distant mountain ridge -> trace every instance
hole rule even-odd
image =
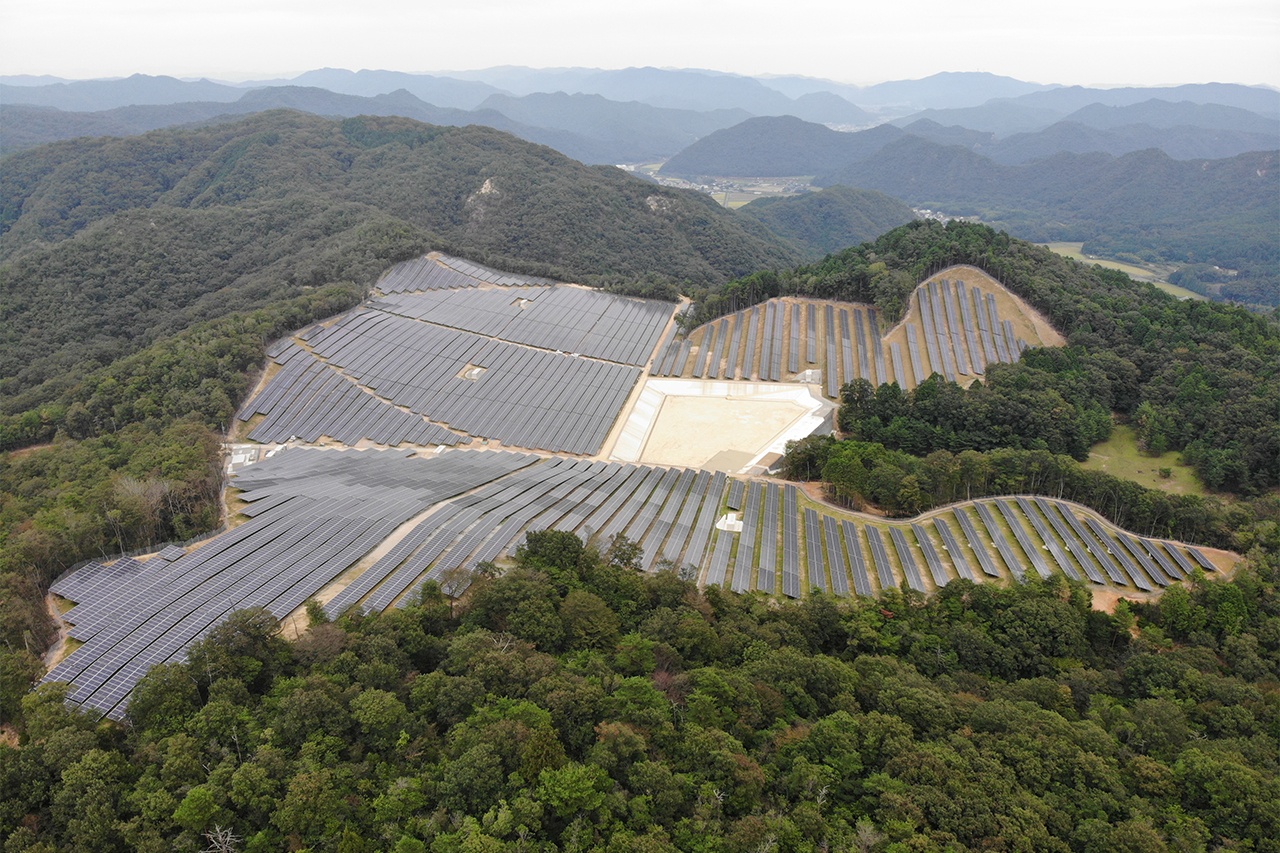
[[[1258,151],[1215,160],[1175,160],[1155,148],[1114,157],[1103,153],[1059,153],[1045,159],[1020,165],[1004,165],[958,146],[943,146],[908,134],[865,158],[818,178],[814,183],[875,189],[914,204],[964,215],[976,215],[1023,238],[1037,241],[1080,240],[1093,244],[1094,253],[1143,253],[1175,262],[1206,262],[1230,268],[1249,268],[1261,276],[1268,265],[1280,264],[1280,249],[1275,240],[1275,225],[1280,219],[1280,151]]]
[[[277,86],[241,91],[236,102],[200,102],[127,106],[98,112],[74,112],[14,103],[0,106],[0,153],[19,151],[45,143],[87,136],[127,136],[171,126],[223,120],[272,109],[287,108],[329,117],[352,117],[360,115],[400,116],[439,125],[458,126],[477,124],[502,130],[532,142],[548,145],[581,162],[604,164],[661,161],[711,130],[738,123],[749,116],[741,111],[696,112],[664,109],[643,104],[611,102],[599,96],[538,95],[521,98],[495,94],[474,110],[446,108],[427,103],[406,90],[371,96],[348,95],[316,87]]]
[[[741,177],[818,175],[867,156],[889,142],[905,135],[905,131],[887,124],[857,133],[844,133],[790,116],[752,118],[732,127],[708,135],[668,160],[659,171],[663,174],[688,177],[701,176],[737,176]]]
[[[791,115],[806,121],[844,128],[868,128],[891,116],[900,127],[928,119],[945,128],[956,127],[1003,137],[1043,131],[1064,120],[1117,134],[1093,136],[1060,128],[1039,141],[1020,139],[1007,156],[973,141],[969,146],[1007,162],[1089,147],[1115,154],[1155,145],[1178,157],[1221,157],[1261,146],[1251,134],[1274,134],[1280,120],[1280,91],[1229,84],[1109,89],[1044,85],[980,72],[953,72],[862,87],[805,77],[754,77],[695,69],[626,68],[613,70],[585,68],[535,69],[509,67],[448,74],[421,74],[382,70],[315,69],[291,78],[235,84],[139,75],[113,80],[63,81],[32,77],[0,78],[0,152],[90,133],[125,134],[261,109],[289,107],[324,115],[395,114],[441,124],[483,123],[553,147],[573,157],[591,163],[653,162],[668,158],[709,133],[750,117]],[[32,112],[33,105],[95,115],[95,119]],[[1187,127],[1213,129],[1218,135],[1187,131]]]

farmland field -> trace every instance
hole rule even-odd
[[[1164,279],[1176,268],[1171,265],[1139,265],[1085,255],[1082,251],[1083,243],[1077,242],[1052,242],[1044,245],[1052,251],[1086,264],[1093,264],[1123,272],[1135,279],[1150,282],[1163,291],[1181,299],[1206,299],[1202,295],[1170,283]]]

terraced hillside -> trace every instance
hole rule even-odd
[[[973,267],[953,267],[926,280],[910,297],[905,317],[898,325],[886,329],[876,308],[869,305],[787,298],[774,299],[697,327],[683,340],[668,340],[651,369],[651,375],[714,379],[776,381],[816,381],[806,371],[817,370],[826,396],[837,399],[842,385],[859,377],[878,385],[894,381],[905,389],[914,388],[934,373],[965,386],[982,377],[986,364],[1014,362],[1028,346],[1060,346],[1064,340],[1046,321],[987,274]]]
[[[332,615],[404,606],[429,579],[456,595],[466,589],[477,566],[506,563],[530,531],[555,528],[607,547],[618,535],[639,545],[642,571],[672,568],[708,585],[795,599],[819,589],[841,596],[871,596],[902,586],[926,595],[954,580],[1009,583],[1058,574],[1088,584],[1099,598],[1153,594],[1196,571],[1230,571],[1236,555],[1130,534],[1081,506],[1045,497],[1001,497],[961,503],[901,522],[848,512],[815,499],[798,484],[704,468],[611,461],[605,441],[645,372],[739,386],[788,380],[822,386],[829,397],[854,377],[914,386],[932,373],[977,380],[988,363],[1016,360],[1026,346],[1060,343],[1055,331],[995,281],[974,268],[953,266],[917,287],[903,322],[882,331],[874,307],[778,298],[701,327],[682,341],[674,339],[673,305],[498,272],[437,253],[394,267],[362,307],[278,342],[261,388],[239,414],[249,439],[267,446],[237,453],[234,462],[253,461],[233,476],[233,528],[190,549],[170,547],[149,558],[90,563],[56,581],[51,591],[76,604],[64,617],[80,647],[46,676],[72,685],[71,699],[114,717],[123,716],[130,689],[154,664],[182,659],[186,649],[235,610],[260,605],[284,621],[314,598]],[[346,445],[348,449],[276,446],[281,443]]]

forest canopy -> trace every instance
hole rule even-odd
[[[1244,569],[1235,582],[1176,587],[1157,605],[1094,612],[1086,589],[1059,578],[1006,588],[955,581],[929,600],[891,589],[881,601],[835,599],[824,594],[777,605],[684,581],[675,572],[637,573],[632,543],[617,540],[603,555],[566,532],[534,533],[505,576],[480,580],[465,604],[455,607],[430,583],[411,607],[328,623],[319,607],[304,639],[286,644],[263,611],[240,611],[190,651],[188,662],[157,667],[137,686],[130,707],[130,728],[96,725],[64,704],[60,685],[46,685],[21,700],[22,742],[0,745],[0,831],[10,850],[197,851],[230,832],[241,850],[552,851],[790,851],[1094,850],[1280,849],[1280,779],[1276,775],[1280,630],[1275,559]]]

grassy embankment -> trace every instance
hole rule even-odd
[[[1139,449],[1136,435],[1132,427],[1125,425],[1114,425],[1111,438],[1094,446],[1086,462],[1082,463],[1082,467],[1103,472],[1134,481],[1145,487],[1180,495],[1206,495],[1207,491],[1191,467],[1180,463],[1178,451],[1169,451],[1159,456],[1153,456]],[[1169,468],[1172,474],[1167,478],[1161,477],[1159,471],[1163,468]]]

